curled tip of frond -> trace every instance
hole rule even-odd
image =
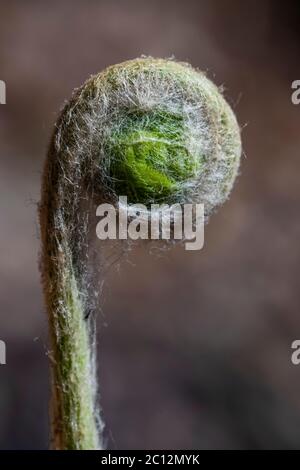
[[[63,111],[56,133],[56,147],[61,157],[61,163],[70,166],[70,154],[73,167],[94,175],[94,186],[112,198],[116,196],[128,196],[129,202],[147,204],[153,202],[170,203],[196,202],[203,203],[207,215],[226,200],[232,188],[238,170],[241,152],[240,132],[235,116],[219,90],[201,71],[193,69],[190,65],[170,60],[143,57],[110,67],[89,79],[75,94]]]

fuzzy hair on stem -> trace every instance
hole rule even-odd
[[[53,449],[103,449],[103,425],[96,399],[97,391],[95,351],[95,331],[93,315],[89,315],[94,305],[90,288],[89,261],[89,235],[90,215],[96,203],[107,201],[115,204],[119,195],[127,196],[129,203],[144,203],[147,207],[152,203],[204,203],[206,219],[228,197],[237,174],[241,155],[240,133],[234,114],[217,87],[201,72],[184,63],[148,57],[144,57],[112,66],[90,78],[82,87],[75,91],[71,99],[65,106],[56,124],[44,169],[41,200],[39,209],[42,241],[41,270],[50,331],[50,360],[52,376],[51,423]]]

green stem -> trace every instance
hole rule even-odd
[[[52,376],[51,424],[52,430],[52,449],[68,450],[99,449],[103,447],[100,441],[101,422],[96,407],[96,383],[94,362],[92,319],[86,319],[87,309],[86,300],[88,296],[84,283],[87,242],[87,233],[83,217],[78,214],[81,199],[85,190],[80,176],[76,179],[77,185],[73,184],[71,167],[69,168],[72,185],[61,169],[61,157],[52,144],[46,164],[43,182],[42,200],[40,206],[40,217],[42,240],[42,250],[41,265],[45,297],[48,313],[51,347],[50,353]]]

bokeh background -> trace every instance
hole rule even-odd
[[[299,217],[300,131],[300,107],[291,104],[291,81],[300,78],[299,62],[300,14],[299,2],[218,0],[84,1],[55,0],[48,2],[10,0],[0,2],[0,78],[7,83],[7,105],[0,105],[0,203],[1,217],[0,240],[0,338],[7,343],[7,366],[0,366],[0,449],[46,449],[48,445],[48,393],[47,326],[38,270],[39,236],[36,207],[39,197],[41,171],[53,123],[65,99],[90,75],[111,64],[144,54],[185,60],[202,69],[219,85],[225,85],[227,98],[235,110],[242,129],[244,155],[238,180],[231,198],[206,227],[204,250],[190,253],[179,247],[154,257],[142,248],[135,249],[127,262],[109,272],[103,294],[103,306],[98,316],[99,376],[107,443],[109,449],[261,449],[300,448],[300,368],[291,364],[291,342],[300,338],[300,221]]]

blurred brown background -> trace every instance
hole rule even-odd
[[[204,250],[189,253],[178,247],[159,257],[151,256],[143,249],[137,249],[119,271],[111,270],[105,290],[103,311],[99,313],[99,373],[108,447],[113,449],[300,448],[300,368],[290,364],[291,342],[300,338],[300,254],[299,241],[300,107],[291,104],[291,81],[300,78],[299,62],[300,16],[299,2],[217,0],[153,1],[57,1],[47,2],[10,0],[0,2],[0,78],[7,83],[7,105],[0,105],[0,186],[1,190],[0,269],[0,338],[7,342],[7,366],[0,366],[0,449],[45,449],[48,444],[48,392],[47,327],[38,272],[39,241],[36,206],[39,199],[40,176],[51,129],[63,101],[90,75],[111,64],[144,54],[185,60],[202,69],[218,84],[226,86],[226,96],[234,108],[243,129],[244,156],[240,175],[231,198],[207,226]]]

